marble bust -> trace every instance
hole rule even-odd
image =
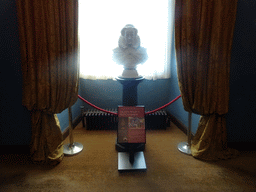
[[[148,58],[147,52],[146,49],[140,46],[140,38],[138,35],[138,31],[133,25],[129,24],[128,23],[121,31],[121,35],[118,42],[118,47],[113,50],[113,56],[112,54],[113,61],[114,61],[118,64],[124,66],[124,70],[121,77],[124,78],[138,78],[139,76],[136,69],[136,65],[144,63]]]

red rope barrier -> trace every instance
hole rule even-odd
[[[101,111],[114,115],[118,115],[117,113],[111,112],[98,107],[95,105],[89,102],[83,98],[79,95],[78,96],[79,100],[80,99],[89,105]],[[147,115],[153,113],[162,109],[168,106],[179,99],[181,96],[180,94],[179,96],[174,99],[168,103],[159,108],[156,109],[145,113],[145,115]]]
[[[111,112],[98,107],[91,103],[86,100],[79,95],[78,94],[78,98],[79,98],[86,103],[91,106],[99,110],[113,115],[117,115],[117,113]]]
[[[162,109],[168,106],[177,100],[182,96],[180,95],[168,103],[159,108],[156,109],[145,113],[145,115],[147,115],[153,113]]]

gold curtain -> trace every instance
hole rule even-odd
[[[20,42],[22,63],[23,85],[23,91],[22,102],[31,112],[32,130],[31,155],[33,160],[45,162],[51,161],[58,162],[63,158],[63,143],[62,134],[56,114],[61,112],[68,107],[70,107],[76,102],[78,93],[79,74],[78,45],[78,0],[67,1],[63,0],[53,0],[49,1],[43,0],[16,0],[20,37]]]
[[[177,68],[179,87],[181,92],[183,104],[186,111],[202,115],[196,134],[192,141],[191,151],[193,156],[200,159],[209,160],[225,159],[231,157],[234,152],[227,148],[226,126],[225,115],[228,111],[229,93],[230,54],[232,45],[233,33],[236,15],[237,0],[176,0],[175,9],[175,41],[177,61]]]

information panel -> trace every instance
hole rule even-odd
[[[118,109],[118,119],[119,117],[118,126],[118,143],[146,143],[145,120],[144,116],[145,114],[145,110],[143,106],[135,106],[137,107],[131,106],[119,106]]]

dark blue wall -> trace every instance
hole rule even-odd
[[[233,46],[231,58],[230,79],[230,93],[229,112],[227,116],[227,120],[228,138],[229,142],[256,142],[256,0],[239,0],[237,8],[237,15],[235,27],[234,31]]]
[[[118,105],[122,105],[122,85],[118,81],[112,80],[87,80],[81,79],[81,96],[90,102],[102,108],[117,108]],[[138,86],[138,105],[144,105],[147,110],[154,109],[159,107],[168,102],[170,85],[168,80],[158,80],[154,81],[148,80],[143,80]],[[85,105],[86,108],[89,108],[89,105]]]
[[[57,114],[60,124],[60,125],[62,132],[66,130],[68,128],[69,124],[69,118],[68,109],[65,109],[65,110],[58,114]],[[83,104],[81,100],[79,99],[77,99],[76,103],[71,107],[72,115],[72,119],[74,122],[75,118],[77,118],[81,113],[80,106],[84,105]],[[80,88],[79,90],[79,95],[80,93]]]
[[[122,105],[122,85],[118,81],[112,80],[90,80],[80,79],[80,87],[79,94],[84,98],[95,105],[101,108],[106,109],[116,108],[120,105]],[[143,80],[138,86],[138,105],[144,105],[146,110],[150,110],[155,109],[167,103],[169,98],[170,86],[170,80],[158,80],[154,81],[148,80]],[[72,107],[72,111],[73,119],[80,115],[80,106],[84,106],[86,110],[87,109],[91,109],[92,107],[86,104],[79,99]],[[61,114],[57,114],[59,119],[62,132],[67,128],[69,124],[68,119],[68,110],[66,109]]]
[[[30,119],[30,115],[26,108],[21,105],[22,93],[22,78],[20,57],[20,53],[18,33],[18,28],[16,15],[16,11],[15,0],[11,0],[7,1],[0,1],[0,63],[2,68],[0,74],[0,140],[0,145],[29,145],[31,136]]]
[[[80,87],[79,94],[84,98],[95,105],[101,108],[105,109],[109,109],[116,108],[120,105],[122,105],[122,85],[118,81],[112,80],[90,80],[80,79]],[[146,110],[150,110],[155,109],[167,103],[169,98],[170,86],[170,80],[155,80],[157,81],[143,80],[138,86],[138,105],[144,105]],[[79,99],[72,107],[72,113],[73,119],[80,115],[80,106],[84,106],[86,110],[87,109],[91,109],[92,107],[86,104]],[[66,109],[61,114],[57,114],[59,119],[62,132],[67,128],[69,124],[68,119],[68,110]]]

